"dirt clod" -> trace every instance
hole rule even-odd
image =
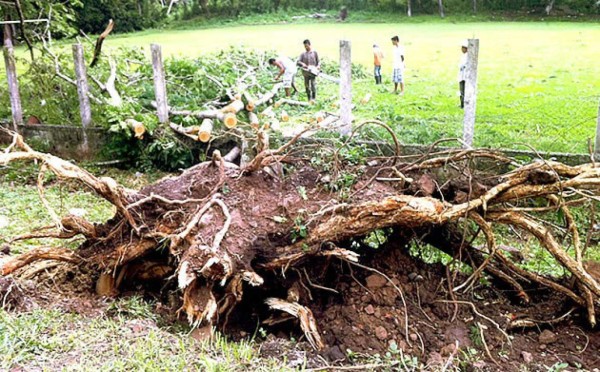
[[[540,344],[544,344],[545,345],[553,343],[557,341],[557,335],[551,331],[549,330],[544,330],[540,335],[538,340]]]
[[[386,329],[382,326],[380,326],[375,329],[375,333],[378,339],[382,340],[382,341],[387,339],[388,337],[388,333]]]
[[[376,274],[375,274],[368,276],[366,279],[366,284],[367,288],[372,289],[378,289],[383,287],[386,283],[387,282],[385,278],[380,275]]]
[[[425,174],[422,176],[416,181],[415,186],[417,187],[419,192],[424,196],[431,196],[436,190],[436,184],[434,180],[431,175],[427,174]]]
[[[533,357],[531,353],[524,351],[521,352],[521,357],[522,357],[524,362],[527,364],[531,363],[533,361]]]

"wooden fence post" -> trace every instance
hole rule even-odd
[[[468,39],[467,68],[465,84],[464,112],[463,127],[463,136],[464,146],[468,147],[472,147],[473,142],[476,110],[477,86],[477,71],[478,63],[479,39]]]
[[[161,46],[156,44],[151,44],[151,48],[153,72],[155,93],[157,108],[157,115],[160,123],[165,124],[169,122],[167,99],[166,85],[164,69],[162,61],[162,57]]]
[[[79,97],[81,121],[83,130],[83,139],[82,150],[86,153],[88,150],[87,130],[92,121],[91,114],[91,107],[89,97],[89,90],[86,67],[84,57],[84,51],[81,44],[73,44],[72,46],[74,59],[74,63],[76,78],[78,97]]]
[[[598,110],[597,119],[596,136],[595,143],[594,156],[594,160],[596,161],[600,159],[600,101],[599,99]]]
[[[13,123],[13,129],[16,133],[18,130],[18,126],[23,124],[23,116],[21,102],[19,92],[18,81],[16,69],[16,65],[14,55],[14,51],[11,38],[10,29],[6,24],[4,28],[5,31],[4,36],[5,36],[3,52],[5,63],[6,71],[11,107]]]
[[[341,40],[340,43],[340,114],[341,124],[338,131],[343,135],[348,135],[351,133],[352,111],[352,92],[351,69],[351,42],[347,40]]]

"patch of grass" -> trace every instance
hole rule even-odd
[[[266,358],[258,359],[258,347],[251,341],[231,343],[218,334],[212,342],[199,342],[188,336],[189,331],[170,332],[157,326],[153,320],[143,316],[91,318],[49,310],[37,310],[29,313],[15,314],[0,310],[0,370],[14,369],[75,370],[127,371],[134,370],[152,371],[163,370],[238,371],[241,369],[270,371],[281,370],[280,361]]]
[[[0,241],[9,239],[22,234],[28,233],[35,229],[54,224],[50,215],[41,202],[35,186],[22,186],[8,183],[0,182],[0,214],[8,221],[8,225],[0,228]],[[45,188],[45,197],[56,213],[60,216],[67,215],[72,208],[77,208],[85,213],[85,218],[94,223],[104,222],[114,215],[115,209],[111,204],[91,193],[70,185],[62,185],[58,184]],[[31,248],[46,245],[56,244],[56,241],[45,239],[32,239],[11,243],[11,250],[15,253],[23,252]],[[65,245],[73,247],[77,245],[78,238],[75,238]]]

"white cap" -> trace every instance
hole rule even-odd
[[[461,47],[468,48],[468,40],[463,40],[461,43]]]

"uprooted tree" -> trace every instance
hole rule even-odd
[[[298,136],[277,149],[262,148],[250,162],[241,167],[215,150],[211,160],[191,167],[175,177],[165,179],[136,191],[124,188],[110,178],[98,177],[60,158],[32,150],[18,134],[13,134],[14,141],[0,156],[0,165],[21,161],[37,161],[40,166],[39,193],[54,221],[55,225],[12,240],[42,237],[61,239],[82,235],[86,239],[75,251],[57,247],[35,249],[6,261],[1,268],[1,275],[10,275],[37,260],[59,260],[83,267],[95,276],[97,294],[113,296],[132,283],[149,282],[163,284],[175,277],[183,311],[194,325],[208,324],[223,328],[246,293],[251,292],[255,303],[265,303],[275,312],[284,312],[300,319],[300,326],[313,347],[320,349],[325,345],[311,311],[311,301],[303,296],[290,273],[299,269],[317,273],[338,260],[361,267],[360,260],[373,252],[363,245],[365,237],[376,231],[383,231],[401,247],[417,239],[434,246],[473,268],[472,273],[460,287],[469,289],[483,274],[494,278],[493,283],[514,289],[521,301],[530,302],[526,289],[537,286],[562,294],[585,313],[591,327],[595,326],[600,294],[600,279],[595,273],[597,263],[583,261],[584,246],[571,210],[597,197],[600,183],[600,168],[593,164],[569,166],[553,161],[537,161],[522,166],[498,153],[480,150],[443,150],[413,157],[377,156],[357,165],[349,164],[342,155],[346,145],[328,148],[326,144],[319,144],[320,162],[314,160],[315,150],[296,144]],[[49,170],[60,179],[79,182],[116,207],[116,214],[108,221],[96,225],[74,215],[58,216],[45,201],[42,181]],[[510,226],[533,236],[573,278],[570,282],[542,276],[523,268],[497,244],[496,226]],[[484,178],[468,165],[481,161],[503,165],[508,172]],[[556,233],[557,224],[547,224],[544,219],[558,211],[564,216],[565,228],[560,237]],[[479,233],[486,245],[478,248],[473,242]],[[346,182],[349,174],[355,175],[353,182]]]

